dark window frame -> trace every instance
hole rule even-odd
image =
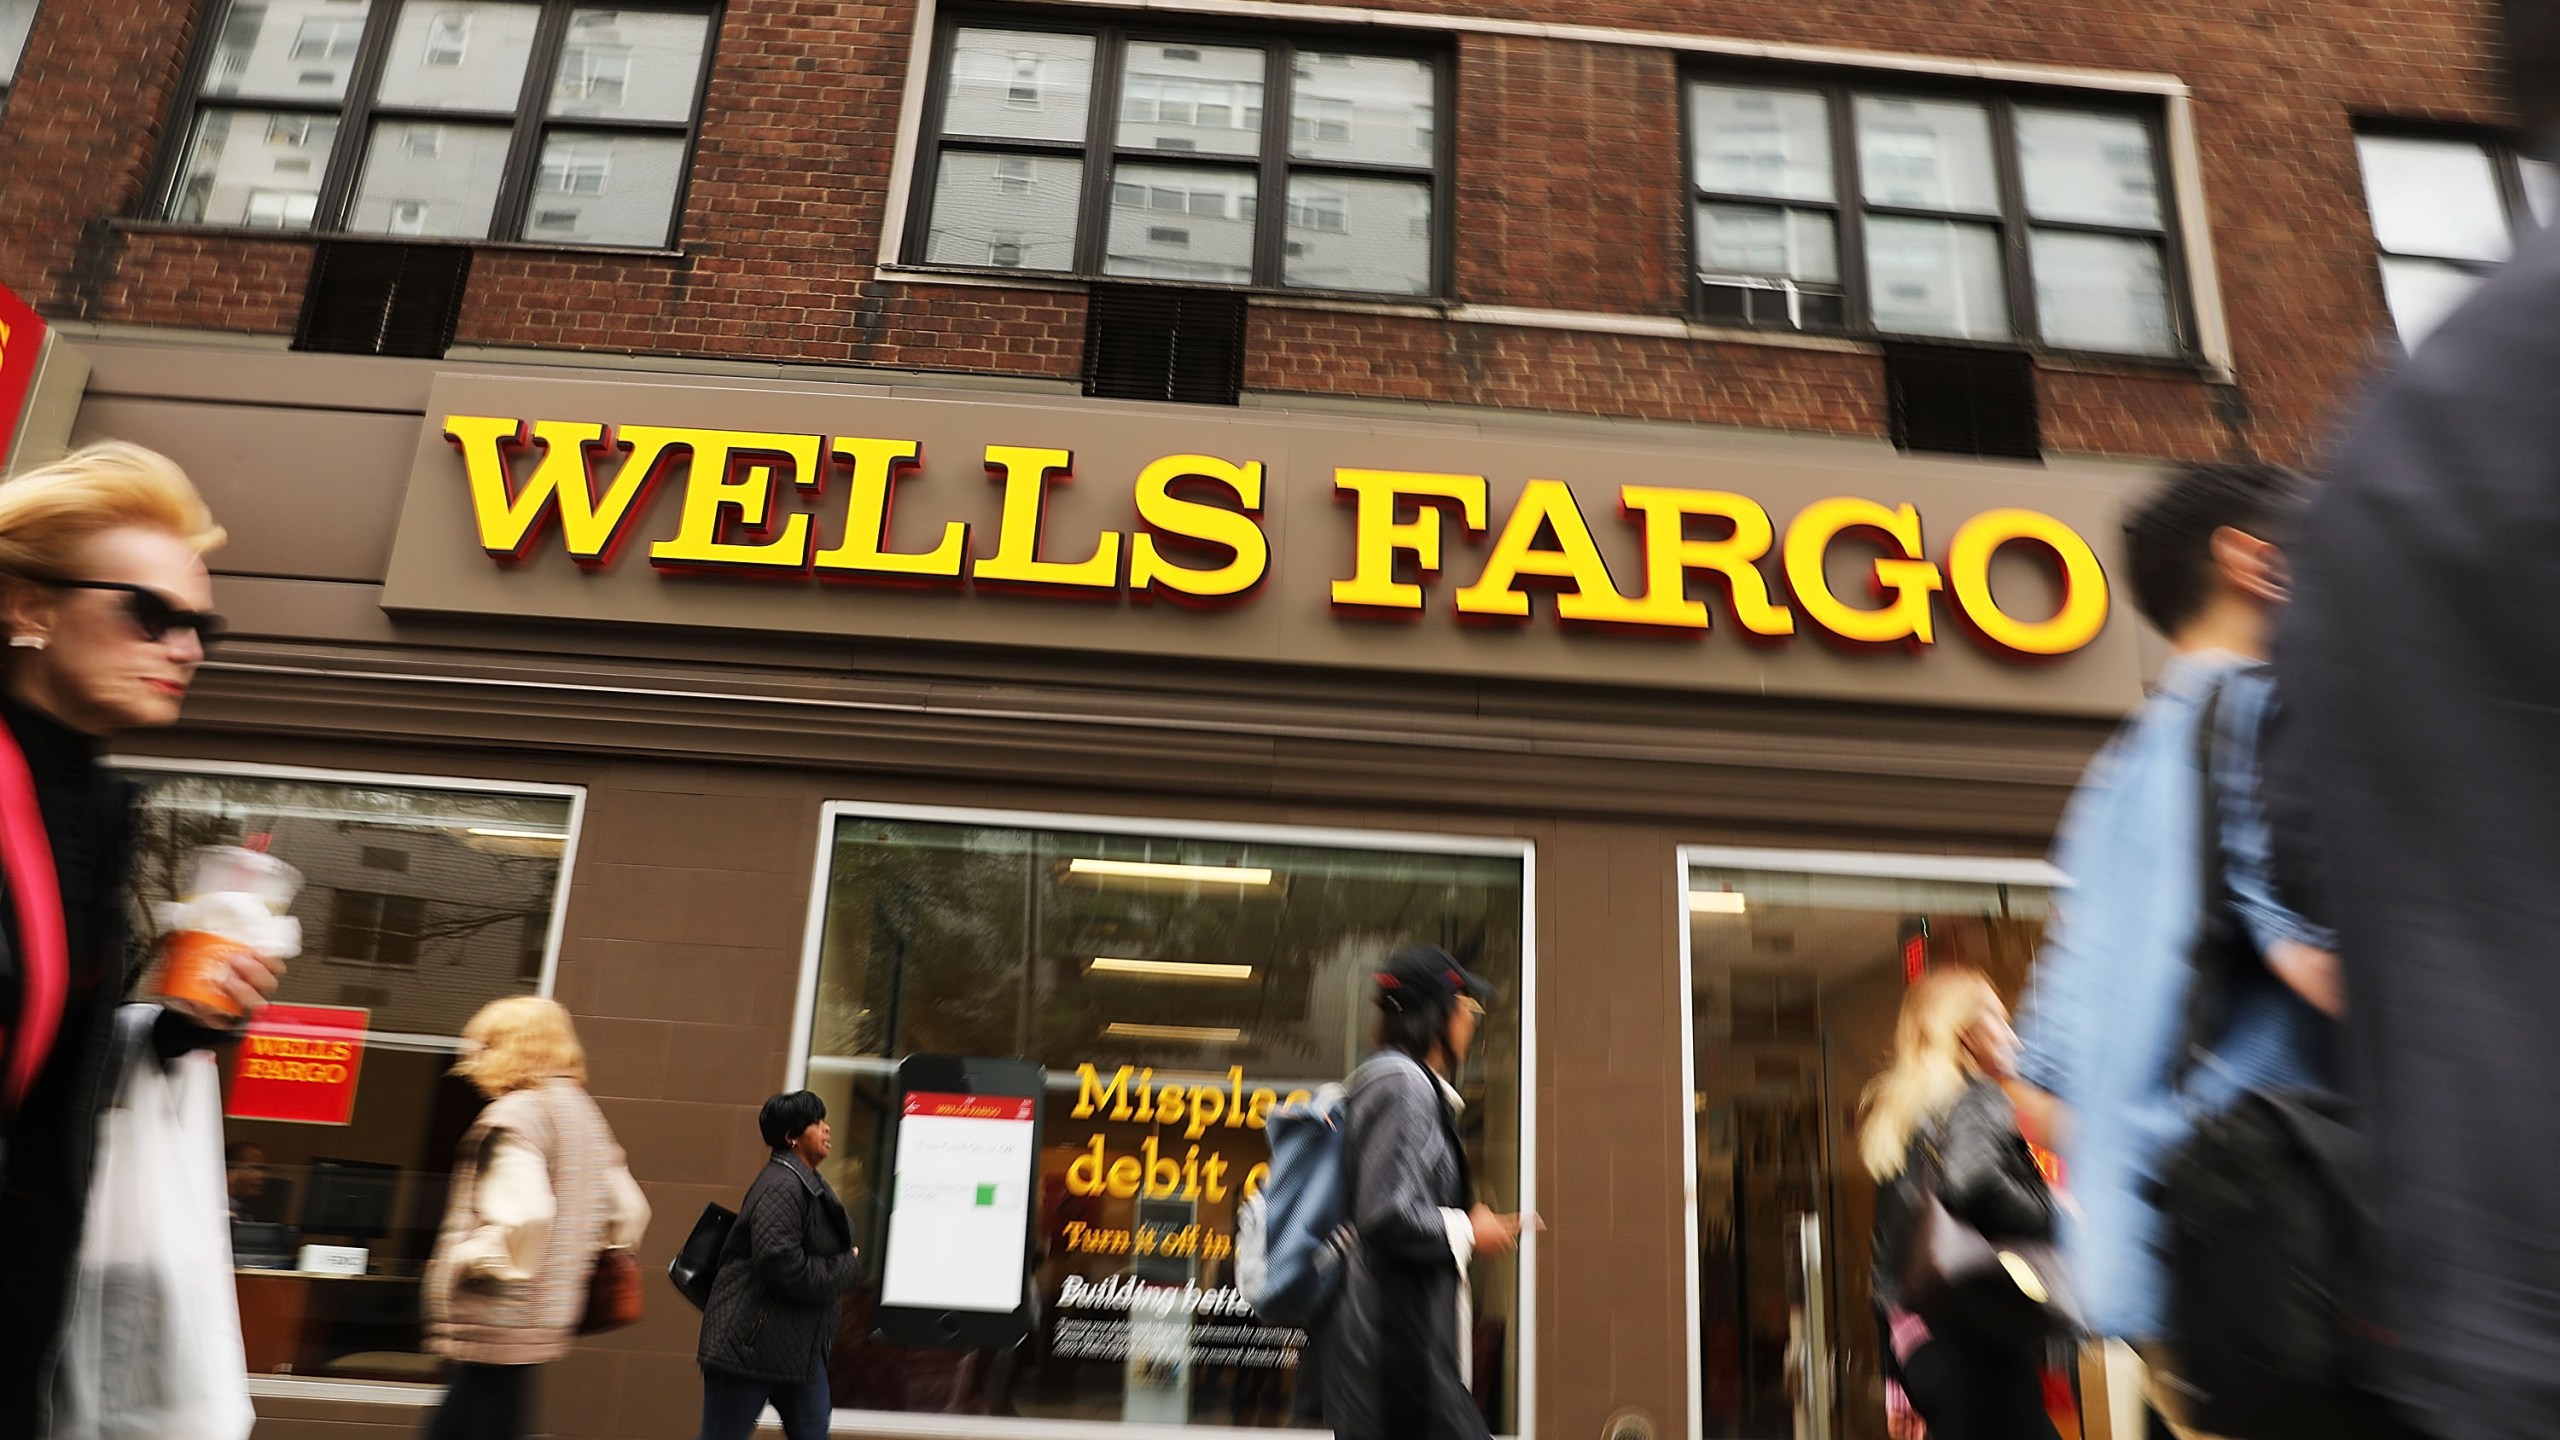
[[[377,104],[376,97],[405,0],[369,0],[364,33],[343,94],[334,101],[205,96],[203,86],[236,0],[207,0],[205,22],[192,48],[161,145],[141,219],[174,221],[187,158],[203,114],[222,110],[335,119],[339,127],[324,165],[312,223],[301,228],[181,221],[250,234],[343,238],[417,244],[509,244],[577,251],[633,250],[631,243],[551,240],[532,233],[531,216],[540,196],[534,187],[547,137],[554,129],[681,137],[684,149],[664,232],[652,249],[676,249],[681,237],[725,12],[725,0],[523,0],[541,9],[523,84],[512,111],[468,110]],[[511,135],[487,234],[479,236],[423,236],[346,229],[371,132],[377,123],[404,121],[465,126],[508,125]],[[707,29],[685,121],[549,115],[548,107],[566,45],[571,13],[581,8],[704,16]]]
[[[1683,255],[1691,319],[1761,332],[2023,350],[2035,356],[2110,364],[2191,369],[2205,362],[2187,251],[2187,220],[2176,185],[2165,106],[2160,96],[2027,84],[1991,85],[1885,71],[1847,71],[1720,62],[1682,67],[1679,106]],[[1698,250],[1698,208],[1703,202],[1828,212],[1835,221],[1844,323],[1836,328],[1740,322],[1708,313]],[[1888,331],[1875,325],[1864,224],[1869,215],[1967,223],[1998,229],[2010,335],[1997,340]],[[2174,349],[2163,353],[2103,350],[2053,344],[2043,339],[2032,264],[2032,236],[2038,231],[2132,239],[2160,245]],[[1980,103],[1989,115],[1999,206],[1997,215],[1962,214],[1866,202],[1854,107],[1860,97]],[[2016,121],[2020,109],[2068,110],[2135,121],[2145,128],[2162,213],[2160,229],[2032,218],[2027,211]],[[1833,199],[1825,203],[1712,190],[1698,184],[1696,128],[1691,95],[1701,85],[1819,92],[1830,124]]]
[[[2352,138],[2359,140],[2367,136],[2475,147],[2488,154],[2509,233],[2519,247],[2544,225],[2532,208],[2530,190],[2524,179],[2524,163],[2537,158],[2526,154],[2521,137],[2514,132],[2485,127],[2410,120],[2359,114],[2351,121]],[[2389,249],[2377,233],[2371,235],[2376,262],[2394,258],[2421,260],[2457,268],[2486,279],[2513,261],[2482,261],[2471,258]],[[2359,194],[2367,224],[2371,226],[2372,192],[2359,160]],[[2546,162],[2560,172],[2560,163]],[[2560,212],[2552,222],[2560,225]]]
[[[1450,46],[1430,39],[1372,35],[1250,21],[1205,20],[1180,25],[1145,17],[1135,21],[993,5],[954,7],[938,16],[907,201],[907,224],[897,262],[904,268],[1044,283],[1167,284],[1275,295],[1431,304],[1450,298],[1454,274],[1454,59]],[[1102,270],[1108,243],[1112,178],[1121,160],[1216,171],[1250,168],[1255,176],[1256,228],[1251,281],[1243,284],[1108,274]],[[1285,285],[1288,178],[1306,174],[1430,181],[1432,205],[1429,284],[1420,292],[1347,290]],[[1064,270],[940,263],[925,259],[943,152],[1033,154],[1082,163],[1073,268]],[[1432,164],[1427,177],[1416,167],[1346,161],[1296,159],[1289,154],[1293,65],[1299,50],[1419,60],[1431,66],[1434,87]],[[956,34],[981,27],[1089,37],[1097,46],[1085,135],[1079,142],[943,135]],[[1257,156],[1126,148],[1116,143],[1128,45],[1133,42],[1173,47],[1254,45],[1265,49],[1262,136]]]

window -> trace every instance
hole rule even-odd
[[[2521,157],[2510,144],[2490,139],[2374,129],[2358,134],[2357,144],[2385,293],[2401,344],[2413,350],[2485,277],[2512,255],[2518,236],[2560,217],[2560,167]]]
[[[196,847],[270,836],[269,849],[306,877],[293,909],[304,930],[306,958],[290,967],[276,1001],[313,1009],[295,1019],[343,1030],[358,1046],[344,1118],[272,1118],[234,1103],[246,1044],[223,1054],[235,1262],[249,1371],[336,1380],[432,1380],[443,1363],[425,1353],[417,1300],[420,1274],[434,1242],[455,1145],[483,1100],[450,1072],[464,1023],[487,1001],[540,989],[551,924],[564,895],[563,852],[575,825],[576,792],[549,787],[514,790],[309,772],[219,770],[151,760],[131,767],[146,796],[133,865],[141,901],[173,899]],[[303,1243],[359,1247],[364,1253],[364,1296],[294,1269]]]
[[[1126,1245],[1152,1231],[1190,1235],[1183,1257],[1136,1261],[1138,1281],[1214,1292],[1234,1285],[1234,1215],[1269,1153],[1253,1123],[1151,1122],[1119,1107],[1130,1087],[1190,1083],[1227,1118],[1345,1076],[1369,1051],[1371,974],[1397,942],[1443,943],[1502,989],[1461,1076],[1463,1137],[1483,1199],[1503,1210],[1525,1206],[1523,1053],[1529,968],[1524,950],[1525,846],[1381,836],[1187,835],[1177,829],[1079,819],[992,822],[968,814],[879,816],[833,806],[805,1047],[807,1085],[825,1098],[838,1140],[827,1174],[847,1204],[865,1255],[880,1254],[893,1057],[920,1052],[1032,1056],[1048,1068],[1049,1094],[1034,1242],[1039,1328],[1012,1364],[955,1379],[950,1358],[871,1343],[878,1273],[855,1295],[831,1365],[837,1406],[855,1410],[989,1413],[1138,1426],[1288,1427],[1303,1335],[1243,1317],[1158,1317],[1067,1301],[1133,1271]],[[1474,1272],[1479,1380],[1493,1398],[1495,1433],[1513,1430],[1524,1344],[1519,1262],[1480,1262]]]
[[[2156,113],[2027,97],[1909,94],[1841,85],[1706,79],[1689,86],[1688,137],[1696,305],[1702,317],[1741,325],[1991,342],[2019,341],[2058,350],[2174,358],[2183,349],[2178,276]]]
[[[1437,141],[1446,86],[1442,61],[1432,53],[1392,54],[1241,36],[1170,41],[1116,28],[1061,30],[1018,28],[962,18],[945,24],[939,39],[934,108],[920,165],[909,259],[926,265],[985,267],[999,232],[1021,235],[1018,268],[1093,278],[1122,277],[1369,293],[1430,294],[1440,289],[1439,242],[1448,190]],[[1158,217],[1174,208],[1204,223],[1168,228]]]
[[[1886,1060],[1907,982],[1931,966],[1959,963],[1981,970],[2014,1005],[2046,924],[2056,872],[2038,862],[1877,856],[1803,856],[1804,870],[1783,870],[1784,852],[1690,852],[1684,858],[1687,922],[1680,946],[1693,1123],[1683,1141],[1696,1199],[1690,1258],[1691,1350],[1726,1378],[1693,1390],[1687,1435],[1787,1435],[1792,1421],[1790,1346],[1811,1313],[1828,1316],[1847,1395],[1880,1393],[1876,1327],[1870,1324],[1869,1267],[1836,1258],[1866,1255],[1878,1188],[1855,1158],[1860,1093]]]
[[[356,57],[364,31],[363,16],[314,15],[305,17],[301,22],[290,51],[291,59],[298,61],[349,61]]]
[[[35,18],[38,0],[0,0],[0,107],[4,107]]]
[[[437,15],[430,22],[425,44],[424,65],[435,68],[452,68],[462,66],[467,56],[472,17],[469,11],[452,11]]]
[[[603,9],[560,0],[230,0],[201,57],[194,100],[176,128],[163,213],[182,221],[352,233],[539,240],[551,243],[664,246],[671,238],[712,40],[708,8],[694,0],[645,8]],[[298,146],[326,163],[279,170],[270,158],[232,143],[244,122],[299,135]],[[533,215],[538,194],[598,196],[606,169],[615,172],[611,198],[581,207],[568,225],[542,223]],[[302,196],[291,203],[253,197],[285,191]],[[563,174],[585,189],[556,190]]]
[[[427,902],[423,897],[392,895],[366,891],[344,890],[335,894],[325,955],[333,960],[413,967],[417,962],[419,942],[427,923]]]

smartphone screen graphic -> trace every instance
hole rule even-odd
[[[895,1195],[886,1247],[881,1303],[885,1306],[1005,1314],[1022,1306],[1025,1241],[1029,1225],[1036,1142],[1034,1103],[1030,1097],[912,1090],[903,1093],[895,1163]]]

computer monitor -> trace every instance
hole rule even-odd
[[[300,1228],[307,1235],[339,1236],[355,1240],[375,1240],[390,1232],[399,1185],[401,1168],[390,1164],[323,1158],[311,1162]]]

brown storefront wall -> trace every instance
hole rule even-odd
[[[2088,705],[2037,715],[1379,672],[1366,674],[881,641],[856,642],[386,616],[379,597],[393,502],[416,450],[429,367],[104,345],[83,429],[160,443],[258,520],[228,555],[219,597],[246,634],[201,681],[184,728],[130,746],[138,754],[585,787],[556,985],[593,1049],[594,1085],[656,1210],[641,1259],[655,1273],[705,1202],[729,1202],[759,1159],[754,1107],[786,1082],[822,805],[843,800],[1188,821],[1513,837],[1533,843],[1536,1064],[1527,1084],[1541,1210],[1552,1227],[1538,1253],[1533,1426],[1540,1437],[1599,1435],[1609,1415],[1633,1407],[1670,1434],[1686,1412],[1680,1016],[1676,958],[1684,910],[1676,848],[1709,843],[2007,856],[2039,853],[2072,779],[2108,723]],[[693,1312],[654,1281],[644,1324],[585,1344],[545,1377],[544,1429],[571,1437],[689,1435],[699,1403]],[[419,1410],[265,1381],[261,1438],[414,1433]],[[278,486],[313,501],[298,522],[252,496]]]

